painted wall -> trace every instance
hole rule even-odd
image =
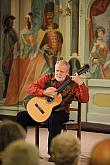
[[[110,95],[110,82],[109,78],[107,79],[93,79],[91,74],[87,74],[85,79],[87,84],[89,88],[90,99],[89,102],[85,108],[85,105],[84,105],[82,113],[82,118],[84,121],[93,122],[110,124],[110,103],[109,105],[110,99],[109,101]],[[82,63],[87,62],[87,64],[90,56],[89,42],[90,40],[89,36],[90,16],[90,11],[91,5],[96,1],[92,0],[82,0],[80,4],[80,47],[81,59]],[[110,16],[108,13],[107,18],[108,16],[110,20]],[[109,73],[108,75],[110,75],[110,70]],[[101,15],[100,16],[101,18]],[[102,20],[103,22],[103,19]]]
[[[103,79],[92,79],[92,75],[89,71],[86,75],[82,75],[83,81],[87,84],[89,88],[90,100],[88,104],[82,104],[82,121],[95,122],[110,124],[110,106],[109,102],[110,94],[109,96],[110,90],[110,81],[108,78],[107,80]],[[81,0],[79,6],[79,41],[78,56],[76,56],[80,59],[81,65],[88,63],[90,55],[89,42],[89,31],[88,27],[90,11],[91,5],[93,4],[94,0]],[[64,42],[62,51],[62,55],[68,60],[69,60],[73,50],[72,49],[71,44],[72,46],[72,17],[67,15],[66,17],[61,11],[59,19],[59,26],[62,33],[64,37]],[[20,33],[19,32],[23,25],[24,16],[30,11],[31,7],[31,0],[27,0],[25,4],[25,0],[21,1],[11,0],[14,2],[12,3],[11,4],[11,13],[15,15],[16,16],[16,20],[15,27],[18,33]],[[61,6],[64,10],[68,1],[65,0],[61,1]],[[19,106],[21,107],[12,106],[11,108],[16,111],[22,110],[22,105]],[[0,108],[1,108],[1,113],[4,113],[3,109],[9,109],[8,105],[7,107],[2,105]],[[5,112],[10,114],[12,113],[8,111],[7,111]],[[70,6],[71,8],[71,4],[70,2]],[[2,82],[1,80],[1,84],[3,84]]]

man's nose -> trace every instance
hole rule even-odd
[[[59,70],[58,75],[61,75],[61,72]]]

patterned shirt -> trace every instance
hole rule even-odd
[[[68,75],[66,78],[63,82],[64,83],[59,82],[55,79],[55,75],[49,74],[44,76],[43,76],[34,83],[33,83],[28,87],[27,92],[34,96],[39,96],[44,97],[43,93],[46,88],[51,87],[55,87],[58,93],[61,93],[62,97],[62,102],[57,106],[53,108],[55,111],[60,110],[64,110],[68,113],[69,113],[70,105],[74,98],[81,102],[86,103],[88,102],[89,98],[88,89],[83,82],[82,86],[81,84],[80,86],[70,79],[70,78]]]

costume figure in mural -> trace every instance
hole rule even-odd
[[[49,68],[51,73],[54,70],[52,70],[55,63],[57,59],[59,59],[61,55],[61,51],[63,42],[63,37],[60,31],[59,30],[58,24],[57,24],[53,22],[54,18],[54,3],[52,2],[50,2],[45,5],[44,13],[43,22],[41,26],[41,28],[38,33],[37,42],[38,40],[38,45],[40,49],[43,52],[46,63],[46,65],[44,69],[45,71],[46,69],[47,73]]]
[[[108,54],[107,59],[104,65],[104,70],[109,70],[109,73],[107,74],[110,74],[110,22],[109,20],[108,27],[106,33],[106,39],[108,46]]]
[[[18,41],[18,36],[14,28],[13,29],[13,25],[15,18],[13,15],[6,15],[5,17],[4,15],[3,22],[4,37],[3,44],[3,49],[2,64],[2,70],[4,74],[4,80],[5,78],[4,82],[5,88],[4,86],[3,98],[5,98],[6,97],[8,85],[10,74],[11,69],[13,61],[14,55],[15,46]]]
[[[58,25],[55,23],[53,23],[54,15],[54,3],[52,2],[50,2],[45,5],[44,14],[44,16],[43,23],[40,30],[39,29],[38,35],[37,42],[39,50],[38,51],[34,57],[29,63],[24,77],[23,79],[19,93],[19,101],[23,101],[24,99],[28,94],[26,91],[26,89],[28,86],[42,75],[49,72],[53,72],[54,70],[54,65],[57,59],[59,59],[61,52],[63,42],[63,38],[61,32],[59,32]]]
[[[30,15],[29,15],[25,16],[25,18],[24,23],[25,21],[25,26],[23,30],[21,30],[20,35],[20,57],[27,58],[25,57],[33,58],[34,54],[35,53],[36,53],[37,48],[37,44],[34,39],[34,33],[31,27],[32,27],[31,22],[31,20]]]
[[[106,34],[106,39],[108,44],[109,50],[109,54],[108,58],[110,58],[110,20],[108,23],[108,26]]]
[[[22,87],[23,83],[23,78],[27,69],[27,67],[29,63],[29,61],[33,59],[36,51],[37,51],[37,43],[36,43],[34,38],[34,34],[31,28],[30,16],[28,15],[26,15],[24,21],[24,27],[20,32],[20,51],[18,52],[18,56],[14,58],[13,65],[12,63],[12,68],[10,74],[9,83],[7,93],[6,100],[5,98],[4,104],[8,105],[15,104],[19,101],[19,92]]]
[[[33,82],[37,79],[43,74],[54,71],[54,65],[56,62],[56,60],[60,58],[63,41],[63,38],[61,33],[58,28],[58,26],[57,24],[53,22],[54,16],[54,4],[53,2],[49,2],[45,5],[44,14],[43,23],[38,33],[38,39],[36,35],[36,38],[38,49],[34,49],[36,50],[36,55],[34,50],[34,52],[30,52],[31,48],[29,51],[29,54],[23,52],[23,48],[22,50],[21,48],[20,59],[22,58],[18,64],[18,66],[20,62],[22,67],[23,65],[23,68],[18,67],[18,70],[17,70],[19,74],[18,79],[16,79],[16,85],[13,84],[11,78],[10,81],[11,87],[15,86],[15,90],[11,90],[11,92],[9,88],[9,92],[5,102],[3,103],[7,105],[12,105],[18,103],[18,102],[22,102],[27,95],[26,88]],[[26,43],[28,43],[29,39],[28,37],[28,41],[24,40],[26,38],[22,37],[26,47]],[[24,36],[21,32],[21,35],[19,36]],[[13,73],[14,71],[14,66],[12,71]],[[22,49],[23,44],[20,46]],[[34,34],[34,38],[35,40],[35,36]],[[29,15],[32,14],[31,12]],[[27,39],[26,35],[25,36]],[[31,41],[33,40],[32,38]],[[27,64],[28,62],[28,66]]]
[[[89,45],[90,49],[89,49],[91,54],[90,55],[90,59],[89,57],[91,67],[90,72],[91,70],[92,78],[99,79],[110,79],[110,63],[109,46],[109,25],[107,28],[107,25],[110,19],[109,15],[110,7],[110,1],[108,0],[105,1],[105,3],[103,3],[103,0],[95,0],[92,4],[90,8],[90,18],[88,26],[89,30]],[[96,32],[94,35],[95,28],[96,29]],[[96,26],[102,26],[97,28],[99,29],[97,29],[96,28],[98,27]],[[93,45],[94,42],[94,47]],[[100,10],[97,10],[98,9]],[[96,34],[96,37],[95,35]]]
[[[96,29],[96,31],[95,35],[96,39],[94,42],[93,48],[92,48],[90,56],[90,64],[91,68],[90,71],[92,74],[93,78],[98,79],[105,79],[106,77],[104,71],[104,65],[107,59],[108,49],[108,45],[106,41],[104,39],[105,31],[104,27],[100,26]]]

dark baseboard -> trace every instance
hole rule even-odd
[[[101,133],[110,134],[110,125],[97,123],[83,122],[81,124],[81,129],[82,131],[95,132]]]
[[[0,113],[0,120],[11,120],[16,121],[16,116],[5,115],[1,115]]]

